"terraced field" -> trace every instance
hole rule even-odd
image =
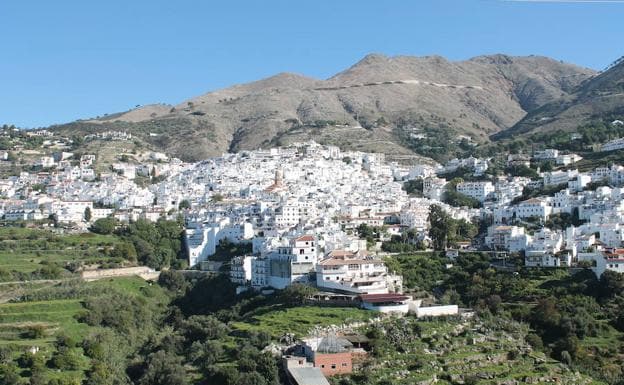
[[[52,342],[56,332],[61,330],[65,333],[75,338],[81,337],[88,328],[86,324],[80,324],[76,317],[83,309],[80,300],[55,300],[53,301],[45,301],[18,303],[9,303],[0,305],[0,344],[15,344],[25,346],[41,346]],[[34,333],[34,338],[28,338],[29,333],[33,333],[33,328],[41,329]]]
[[[138,277],[124,277],[107,279],[94,282],[73,281],[56,284],[26,284],[21,288],[22,294],[20,302],[0,303],[0,350],[5,354],[10,354],[14,362],[20,362],[32,348],[38,350],[37,356],[42,358],[43,362],[48,362],[57,352],[57,338],[61,335],[66,336],[77,343],[69,349],[76,358],[75,370],[59,370],[44,366],[42,374],[47,381],[57,379],[63,383],[72,384],[79,384],[84,377],[84,372],[90,368],[90,360],[85,356],[80,343],[88,335],[99,328],[80,322],[80,315],[86,311],[83,302],[88,298],[92,298],[114,291],[137,297],[144,301],[155,303],[164,303],[169,300],[159,286],[151,284]],[[25,378],[30,377],[30,370],[21,366],[20,375]],[[0,290],[4,290],[8,287],[2,286]],[[49,297],[52,299],[38,299]]]
[[[52,265],[61,268],[71,263],[82,263],[87,264],[110,260],[105,251],[112,248],[120,241],[117,237],[88,233],[58,236],[48,231],[14,227],[0,227],[0,281],[14,281],[23,280],[25,274],[41,271],[43,276],[35,278],[57,278],[63,275],[67,276],[68,272],[63,269],[59,272],[54,272],[48,268]],[[45,274],[52,274],[50,277]]]

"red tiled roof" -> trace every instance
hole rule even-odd
[[[356,254],[351,251],[343,250],[332,250],[328,255],[328,257],[339,258],[352,257]]]
[[[309,241],[313,241],[316,239],[311,235],[305,235],[296,239],[295,241],[306,241],[311,242]]]

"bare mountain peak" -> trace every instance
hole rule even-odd
[[[380,53],[370,53],[365,56],[352,67],[356,67],[362,65],[366,65],[378,63],[385,63],[392,59],[390,57]]]
[[[419,150],[411,139],[412,129],[442,130],[454,135],[467,135],[477,141],[487,140],[487,136],[513,126],[528,113],[574,90],[594,72],[541,57],[515,57],[502,54],[483,56],[463,61],[450,61],[440,56],[391,56],[375,53],[367,55],[351,67],[326,80],[319,80],[294,73],[284,72],[256,81],[210,92],[174,106],[151,106],[116,115],[115,121],[128,122],[127,129],[156,147],[187,159],[199,159],[229,151],[266,147],[282,143],[312,139],[340,145],[345,148],[407,154]],[[112,121],[99,124],[99,129],[113,129]],[[146,132],[159,132],[159,136],[145,136]]]
[[[490,55],[483,55],[471,58],[469,61],[482,63],[485,64],[511,64],[514,58],[508,55],[504,54],[494,54]]]

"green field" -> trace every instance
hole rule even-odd
[[[55,334],[59,331],[78,339],[82,337],[89,327],[84,324],[80,324],[76,318],[83,310],[80,300],[54,300],[46,301],[0,304],[0,344],[13,344],[25,346],[42,346],[50,344],[54,339]],[[25,338],[29,328],[37,324],[44,328],[45,336],[37,338]]]

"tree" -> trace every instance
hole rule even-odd
[[[194,315],[186,319],[182,325],[183,331],[187,339],[192,341],[199,340],[214,340],[222,338],[229,333],[229,327],[214,316],[210,315]]]
[[[10,363],[8,364],[4,364],[0,365],[0,383],[4,385],[17,385],[21,383],[21,378],[19,374],[18,369],[14,363]]]
[[[158,280],[158,284],[172,292],[179,293],[184,293],[184,292],[188,286],[188,284],[184,276],[180,272],[173,270],[165,270],[160,273]]]
[[[285,304],[293,306],[300,305],[310,296],[317,292],[317,290],[310,286],[298,283],[287,286],[280,294],[280,298]]]
[[[432,239],[434,244],[434,249],[439,250],[446,250],[448,239],[448,234],[450,223],[450,217],[439,205],[431,205],[428,219],[430,223],[429,235]]]
[[[407,192],[408,194],[421,197],[423,196],[423,179],[419,178],[411,180],[404,182],[403,186],[403,190]]]
[[[444,197],[444,202],[448,203],[449,205],[457,207],[461,207],[466,206],[472,208],[477,208],[481,206],[481,203],[476,199],[466,195],[457,191],[455,186],[449,185],[445,192]]]
[[[194,341],[189,349],[189,358],[193,364],[205,370],[217,362],[219,358],[223,353],[223,349],[221,345],[218,341],[209,341],[202,342]]]
[[[112,234],[115,229],[117,222],[112,216],[107,218],[102,218],[98,219],[93,223],[91,227],[91,231],[98,234]]]
[[[498,313],[499,309],[500,311],[500,306],[502,302],[502,300],[500,296],[496,294],[491,294],[493,295],[488,296],[486,300],[486,304],[490,311],[494,314]]]
[[[240,376],[238,380],[238,385],[267,385],[267,381],[260,373],[253,371],[254,372],[250,372],[242,373]]]
[[[187,199],[183,199],[185,200],[180,201],[178,209],[181,210],[187,209],[191,208],[191,204],[189,200]]]
[[[80,365],[80,360],[75,350],[64,346],[59,348],[53,355],[51,361],[51,365],[55,368],[62,370],[75,370],[79,369]]]
[[[110,256],[113,258],[118,258],[125,259],[129,261],[136,262],[137,258],[137,252],[133,244],[129,242],[125,241],[117,244],[115,246],[110,252]]]
[[[624,294],[624,274],[612,271],[613,270],[606,270],[601,276],[599,281],[600,293],[601,297],[606,298],[611,298],[620,295]]]
[[[532,320],[534,324],[538,326],[546,332],[552,331],[554,333],[558,327],[562,316],[556,306],[555,300],[552,298],[545,298],[539,300],[532,312]]]
[[[184,385],[188,384],[188,377],[182,364],[181,358],[177,356],[169,354],[163,350],[160,350],[149,355],[147,359],[147,366],[139,381],[139,385]]]
[[[543,349],[543,342],[540,336],[534,333],[529,333],[525,338],[526,342],[530,344],[534,349],[539,350]]]
[[[90,222],[92,218],[92,213],[90,207],[86,207],[84,213],[84,218],[86,222]]]
[[[115,378],[108,367],[103,362],[94,361],[92,366],[90,370],[86,373],[86,378],[83,383],[85,385],[103,385],[116,384]]]

